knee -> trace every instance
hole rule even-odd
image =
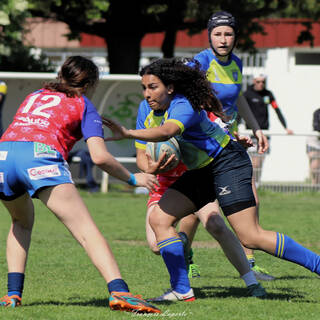
[[[12,220],[13,230],[16,228],[20,228],[18,229],[23,230],[30,232],[32,231],[34,223],[34,219],[30,218],[31,219],[24,219],[20,220],[18,219],[14,219]]]
[[[257,249],[256,244],[255,246],[255,241],[252,239],[248,237],[242,237],[240,240],[241,243],[245,248],[250,249]]]
[[[168,229],[171,225],[171,224],[161,213],[155,208],[151,213],[149,218],[149,222],[151,227],[156,234],[157,229],[158,230]]]
[[[158,214],[157,213],[153,211],[150,215],[149,218],[149,223],[151,227],[154,231],[158,228],[161,223],[158,218]]]
[[[160,255],[160,251],[156,243],[149,243],[150,250],[155,254],[158,255]]]
[[[210,215],[206,223],[205,227],[212,235],[215,239],[219,239],[228,229],[223,219],[220,215],[215,214],[211,214],[213,215]]]
[[[250,249],[260,249],[262,240],[261,236],[259,232],[251,232],[249,231],[244,235],[239,236],[239,239],[242,245],[247,248]]]

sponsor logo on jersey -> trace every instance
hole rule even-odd
[[[0,172],[0,183],[4,183],[4,173],[2,172]]]
[[[224,186],[226,187],[217,187],[222,190],[219,192],[219,195],[222,195],[220,196],[224,195],[231,194],[231,190],[227,189],[230,187],[228,186]]]
[[[266,104],[270,104],[270,97],[268,96],[264,96],[263,99],[264,103]]]
[[[9,151],[0,151],[0,160],[6,160],[8,152]]]
[[[34,157],[37,158],[47,157],[52,158],[57,158],[57,152],[54,150],[48,145],[41,143],[35,142],[34,145]]]
[[[57,165],[47,165],[49,166],[45,166],[30,168],[28,170],[28,174],[31,180],[37,180],[44,179],[50,177],[62,176],[61,175],[61,173]]]
[[[214,71],[216,81],[219,82],[220,82],[220,79],[218,75],[217,70],[214,69],[213,71]]]
[[[20,120],[20,122],[17,121],[17,122],[14,123],[14,126],[22,126],[37,125],[41,127],[48,127],[50,123],[46,120],[45,120],[38,118],[31,118],[27,116],[28,117],[18,117],[18,120]]]

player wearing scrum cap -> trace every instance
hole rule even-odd
[[[228,117],[228,121],[223,123],[220,119],[209,113],[210,119],[227,128],[232,133],[237,131],[237,121],[238,111],[241,116],[252,129],[258,143],[258,152],[261,154],[268,150],[268,142],[251,111],[249,106],[246,100],[241,93],[242,79],[242,62],[233,52],[237,39],[239,27],[234,16],[228,12],[221,11],[212,14],[208,21],[207,29],[210,48],[205,49],[195,56],[194,59],[200,62],[201,68],[206,74],[214,91],[222,104],[223,110]],[[273,280],[274,278],[264,269],[255,265],[254,255],[252,250],[245,248],[246,255],[258,280]],[[192,234],[197,227],[196,223],[192,225],[187,221],[193,217],[189,216],[182,220],[180,226],[180,231],[190,232]],[[219,207],[218,202],[211,204],[212,216],[219,221]],[[256,189],[253,183],[253,188],[257,205],[256,207],[258,216],[258,198]],[[213,229],[217,236],[221,231],[217,222],[217,228]],[[228,246],[227,252],[230,250]]]

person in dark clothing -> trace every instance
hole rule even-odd
[[[80,159],[79,165],[80,167],[80,177],[84,177],[85,175],[86,181],[86,187],[88,188],[89,192],[96,193],[94,192],[99,192],[100,189],[98,184],[95,180],[93,174],[93,170],[94,164],[90,156],[90,155],[89,151],[82,149],[78,149],[80,150],[72,151],[69,153],[68,162],[72,162],[74,157],[79,157]]]
[[[313,113],[313,118],[312,123],[313,131],[318,133],[318,135],[317,136],[313,135],[308,137],[307,140],[307,153],[309,160],[310,173],[311,183],[313,185],[319,185],[320,183],[320,128],[320,108],[316,109]]]
[[[277,103],[273,94],[270,90],[266,89],[266,75],[262,74],[257,74],[253,76],[253,84],[243,93],[249,105],[251,110],[257,121],[261,129],[265,130],[269,130],[269,116],[268,107],[270,104],[275,111],[284,129],[286,130],[287,134],[292,135],[293,131],[287,127],[286,121]],[[262,154],[258,154],[254,147],[248,150],[250,154],[253,166],[255,182],[259,186],[262,170],[263,162],[265,158],[266,153]],[[247,129],[251,129],[248,126],[247,124]],[[270,152],[270,148],[267,152]]]

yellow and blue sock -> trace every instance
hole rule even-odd
[[[289,237],[281,233],[277,233],[277,243],[276,247],[275,256],[293,262],[302,266],[320,275],[320,256],[308,249],[299,244]]]
[[[7,288],[8,286],[8,296],[16,295],[20,297],[21,299],[22,295],[25,275],[23,273],[15,272],[11,272],[9,273],[8,274],[8,283]]]
[[[170,281],[172,289],[182,294],[187,293],[191,289],[185,262],[183,245],[181,239],[178,237],[172,237],[161,241],[157,244],[163,259],[167,267],[168,271],[170,275]]]

